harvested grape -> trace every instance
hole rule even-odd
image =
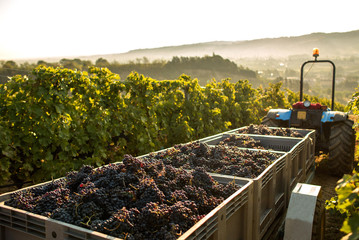
[[[220,145],[224,145],[240,147],[245,148],[264,149],[259,140],[255,140],[249,136],[243,135],[235,135],[233,134],[228,137],[222,140],[219,144]]]
[[[233,183],[224,185],[217,182],[201,168],[197,168],[192,172],[166,165],[159,161],[144,161],[126,154],[122,164],[113,164],[95,169],[89,166],[84,166],[78,171],[69,172],[65,178],[48,183],[44,185],[13,193],[9,201],[5,201],[6,205],[32,212],[61,221],[124,239],[176,239],[185,232],[227,198],[240,188]]]
[[[288,128],[276,128],[274,129],[269,127],[265,125],[258,125],[252,124],[248,126],[240,129],[236,131],[236,133],[245,134],[249,134],[268,135],[282,136],[293,137],[298,137],[300,138],[305,137],[302,134],[295,130]]]
[[[240,149],[235,146],[220,145],[210,146],[205,143],[196,141],[191,143],[176,145],[174,147],[158,153],[152,153],[145,157],[146,160],[151,161],[160,161],[168,165],[172,165],[177,168],[182,167],[186,169],[193,169],[197,167],[202,167],[205,171],[241,177],[251,178],[255,178],[258,176],[277,159],[282,155],[268,151],[262,150],[257,151]]]

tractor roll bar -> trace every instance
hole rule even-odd
[[[303,101],[303,74],[304,66],[309,63],[329,63],[333,66],[333,72],[332,89],[332,103],[331,110],[334,110],[334,103],[335,85],[335,79],[336,69],[335,65],[332,61],[328,60],[317,60],[315,57],[315,60],[312,60],[304,62],[301,67],[300,85],[300,101]]]

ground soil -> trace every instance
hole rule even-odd
[[[315,174],[315,176],[311,184],[321,186],[321,201],[326,202],[324,201],[329,200],[336,195],[335,188],[337,182],[340,178],[329,175],[325,169],[317,168]],[[326,221],[324,234],[325,234],[324,240],[339,240],[346,235],[340,231],[341,225],[342,227],[343,219],[338,215],[334,214],[330,214],[329,211],[326,211]]]

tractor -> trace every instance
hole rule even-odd
[[[292,105],[292,109],[271,109],[263,119],[262,124],[272,127],[287,127],[307,129],[316,129],[316,145],[315,149],[316,153],[322,152],[328,154],[327,165],[330,174],[337,176],[341,176],[346,173],[351,173],[354,164],[355,142],[355,132],[353,128],[353,121],[348,118],[348,113],[338,111],[334,111],[335,79],[336,68],[334,63],[329,60],[318,60],[319,51],[316,47],[313,51],[314,60],[304,62],[301,67],[300,80],[300,101]],[[312,103],[307,100],[303,100],[303,74],[305,65],[310,63],[314,64],[321,63],[327,63],[331,64],[333,68],[332,87],[332,95],[331,108],[319,103]]]

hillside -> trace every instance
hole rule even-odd
[[[134,61],[139,58],[141,59],[145,56],[150,61],[161,59],[162,60],[170,60],[174,56],[202,56],[216,54],[232,60],[236,60],[246,58],[286,58],[290,56],[308,55],[314,47],[320,48],[321,52],[321,57],[330,57],[359,56],[359,30],[339,33],[314,33],[306,35],[291,37],[270,38],[244,41],[220,41],[200,43],[176,46],[166,46],[159,48],[133,50],[125,53],[119,53],[98,55],[86,56],[69,56],[66,58],[79,58],[83,60],[89,60],[94,62],[99,58],[104,58],[110,61],[116,61],[121,63],[130,61]],[[17,62],[35,62],[42,60],[49,62],[53,62],[60,61],[63,57],[39,59],[29,59],[17,60]]]
[[[287,87],[294,91],[299,91],[299,72],[301,64],[311,58],[311,52],[314,47],[320,48],[320,59],[329,59],[335,62],[336,68],[336,101],[346,104],[359,82],[359,30],[341,33],[314,33],[302,36],[260,39],[248,41],[226,42],[222,41],[192,44],[179,46],[172,46],[150,49],[140,49],[118,54],[83,56],[71,56],[73,60],[62,57],[47,59],[37,59],[17,61],[19,63],[24,63],[23,68],[29,69],[29,63],[35,64],[42,60],[55,66],[57,61],[66,68],[85,70],[83,67],[94,64],[101,67],[107,67],[112,71],[119,74],[124,79],[132,70],[159,80],[168,79],[175,79],[183,73],[199,80],[200,84],[204,85],[213,78],[217,79],[230,78],[234,81],[241,79],[247,79],[255,86],[272,81],[276,82],[283,79],[283,87]],[[306,86],[304,90],[309,94],[322,97],[331,98],[331,69],[326,65],[317,65],[310,69],[310,73],[306,75]],[[7,81],[7,77],[17,73],[9,68],[22,68],[10,63],[4,62],[3,68],[0,72],[0,81]],[[221,64],[206,66],[200,66],[191,60],[205,60],[206,56],[209,60],[220,59],[227,67],[219,69]],[[233,63],[237,65],[239,69],[233,70]],[[182,64],[175,60],[181,60],[188,63]]]
[[[314,47],[320,48],[322,57],[358,56],[359,56],[359,30],[355,31],[340,33],[314,33],[307,35],[292,37],[271,38],[245,41],[232,41],[234,42],[224,41],[210,42],[176,46],[165,47],[149,49],[141,49],[130,51],[126,53],[83,57],[84,59],[95,60],[100,57],[104,57],[110,61],[114,61],[125,62],[146,56],[149,60],[160,59],[166,60],[170,59],[174,56],[200,56],[216,54],[220,55],[225,58],[233,59],[248,58],[285,58],[294,55],[308,55]]]

